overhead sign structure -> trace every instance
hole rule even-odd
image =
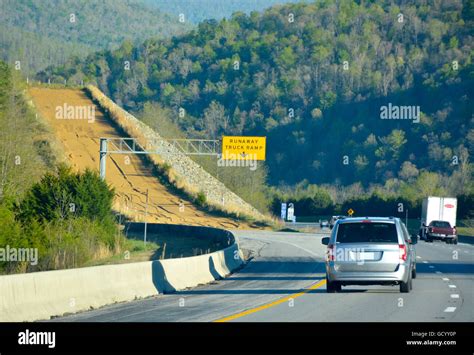
[[[266,156],[266,137],[235,136],[222,136],[222,159],[227,160],[265,160]]]
[[[159,154],[161,149],[172,146],[182,153],[188,155],[218,156],[218,152],[219,140],[188,139],[165,139],[161,138],[157,139],[150,139],[146,141],[146,146],[142,146],[137,139],[128,137],[120,138],[116,137],[112,138],[104,138],[100,137],[100,178],[105,179],[107,155],[112,154]]]

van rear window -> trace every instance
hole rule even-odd
[[[396,227],[395,223],[370,222],[372,223],[343,223],[339,225],[336,238],[336,242],[343,243],[398,243],[398,239]]]

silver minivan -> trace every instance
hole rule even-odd
[[[359,217],[337,220],[330,237],[322,238],[322,244],[327,245],[326,262],[326,271],[327,293],[340,292],[342,286],[351,285],[399,285],[401,292],[409,292],[412,288],[412,279],[416,278],[416,252],[413,245],[417,243],[417,236],[411,238],[404,223],[398,218],[390,217]]]

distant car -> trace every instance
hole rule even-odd
[[[329,228],[329,221],[325,220],[321,221],[320,222],[320,226],[321,230],[323,228]]]
[[[399,218],[387,217],[358,217],[356,218],[347,218],[337,221],[330,236],[322,239],[322,243],[327,246],[326,271],[326,287],[328,293],[339,292],[343,286],[352,285],[399,285],[401,293],[408,293],[412,288],[412,281],[416,276],[416,251],[413,245],[417,243],[418,237],[411,238],[406,227]]]
[[[448,244],[457,244],[458,240],[457,231],[455,226],[451,227],[450,223],[447,221],[434,220],[427,226],[422,227],[420,234],[427,242],[433,242],[433,240],[440,240],[444,241]]]
[[[331,230],[332,229],[337,221],[340,219],[342,219],[346,217],[344,216],[338,215],[340,216],[332,216],[329,222],[329,226]]]

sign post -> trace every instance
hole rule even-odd
[[[147,215],[148,207],[149,195],[149,191],[147,188],[146,192],[146,196],[145,213],[144,230],[144,244],[146,247],[147,237]]]

